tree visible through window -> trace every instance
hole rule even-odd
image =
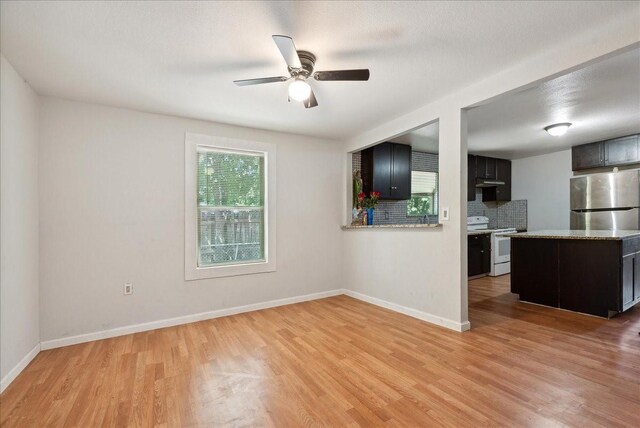
[[[437,215],[438,211],[438,173],[432,172],[412,171],[411,182],[412,195],[410,200],[407,201],[407,216]]]
[[[239,151],[204,149],[198,151],[197,190],[198,214],[198,267],[265,261],[265,212],[264,208],[265,196],[265,155]]]

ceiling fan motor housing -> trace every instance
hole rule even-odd
[[[315,55],[307,51],[299,50],[297,51],[302,67],[298,74],[302,75],[306,78],[312,75],[315,64],[316,59]]]

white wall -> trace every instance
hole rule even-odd
[[[512,165],[512,199],[527,199],[528,222],[527,226],[528,230],[557,229],[569,229],[569,180],[573,175],[571,168],[571,150],[564,150],[559,152],[513,160]]]
[[[346,288],[374,298],[415,311],[421,318],[461,331],[468,329],[466,279],[466,226],[466,193],[466,113],[458,109],[441,109],[439,128],[439,197],[440,215],[444,207],[450,209],[450,220],[443,221],[443,227],[435,229],[400,229],[356,230],[345,233],[344,240],[345,256],[349,262],[345,265]]]
[[[29,359],[31,351],[39,345],[38,272],[39,243],[38,228],[38,97],[26,82],[17,73],[4,57],[0,54],[0,155],[1,159],[0,196],[0,361],[0,389],[4,388],[15,376]]]
[[[401,116],[394,118],[346,141],[344,146],[345,154],[385,141],[440,118],[440,208],[449,207],[451,218],[439,231],[417,232],[376,230],[345,233],[345,259],[350,261],[345,266],[346,287],[385,301],[392,305],[400,305],[427,315],[432,319],[443,318],[446,325],[457,324],[463,328],[468,326],[466,215],[466,158],[467,154],[465,114],[460,115],[461,109],[479,105],[511,92],[529,87],[623,50],[637,47],[640,43],[637,25],[631,20],[608,31],[594,29],[593,37],[581,37],[558,44],[530,59],[458,91]],[[344,159],[343,214],[345,221],[350,217],[350,169]]]
[[[342,146],[337,142],[74,102],[43,97],[41,109],[40,205],[41,209],[41,336],[44,341],[185,315],[335,289],[342,287],[342,238],[341,234]],[[277,272],[188,282],[184,280],[184,138],[187,131],[211,135],[267,142],[277,144]],[[133,282],[134,295],[124,297],[122,287],[125,282]]]

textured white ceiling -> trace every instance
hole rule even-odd
[[[439,122],[435,122],[390,139],[393,142],[411,145],[413,150],[430,153],[439,153]]]
[[[470,110],[468,116],[468,146],[470,152],[512,159],[563,150],[576,145],[640,132],[640,49],[635,49],[519,92],[503,96],[493,102]],[[563,137],[551,137],[543,128],[548,125],[560,122],[569,122],[573,124]]]
[[[444,95],[544,51],[560,41],[590,35],[633,14],[640,16],[640,2],[209,2],[2,2],[0,8],[0,50],[39,94],[43,94],[141,110],[324,137],[347,138],[413,110]],[[232,84],[232,80],[285,74],[286,68],[272,40],[273,33],[293,36],[298,49],[310,50],[317,55],[317,69],[371,68],[370,82],[314,82],[319,107],[307,111],[299,104],[287,102],[286,83],[239,88]]]

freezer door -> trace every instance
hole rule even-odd
[[[570,210],[601,209],[635,207],[640,207],[640,190],[639,171],[636,170],[613,173],[594,174],[585,176],[570,178]]]
[[[640,209],[634,207],[633,209],[610,211],[580,212],[572,211],[570,215],[570,229],[575,230],[636,230],[640,229]]]

